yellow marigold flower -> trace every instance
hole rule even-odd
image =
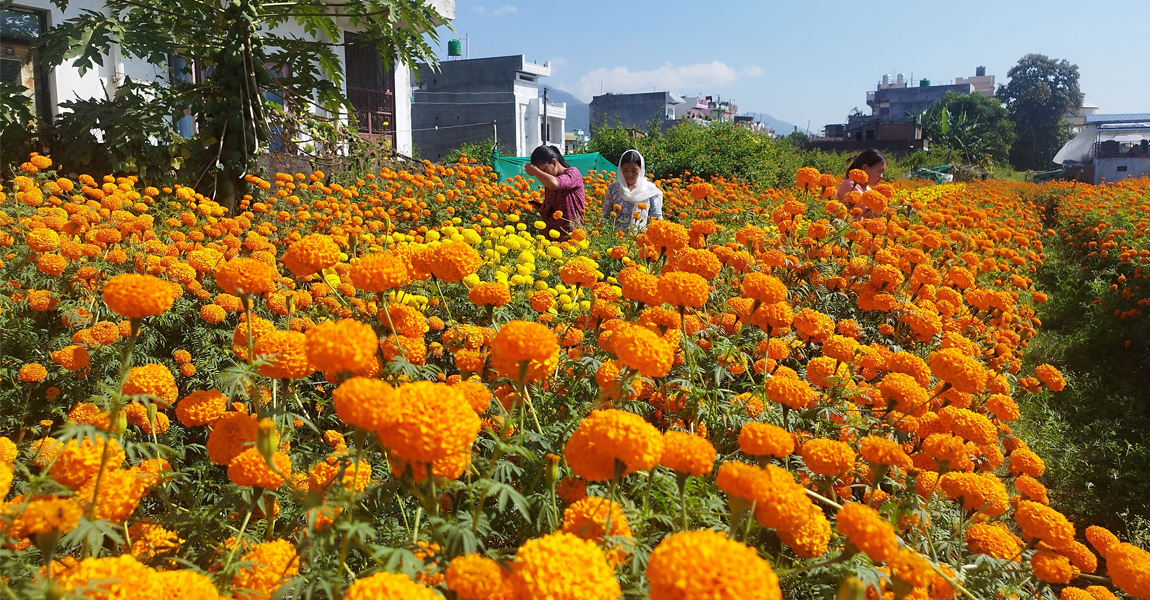
[[[794,453],[794,439],[787,431],[780,427],[770,424],[755,422],[747,422],[741,429],[738,438],[739,449],[747,454],[754,456],[770,456],[781,458]]]
[[[1011,422],[1017,420],[1020,415],[1020,411],[1018,405],[1010,396],[1002,394],[994,394],[987,399],[986,406],[988,411],[1001,421]]]
[[[1127,543],[1118,543],[1111,546],[1105,554],[1107,561],[1107,572],[1115,585],[1128,594],[1137,598],[1150,598],[1150,553],[1135,546]]]
[[[87,558],[76,564],[74,568],[66,569],[57,575],[56,583],[63,589],[71,593],[83,593],[84,597],[94,600],[108,600],[160,598],[167,595],[161,580],[155,577],[156,571],[138,562],[133,556],[125,554],[117,557]]]
[[[892,466],[906,469],[911,467],[911,460],[898,443],[892,440],[875,436],[868,436],[859,443],[859,454],[869,463],[873,466],[878,465]]]
[[[1066,383],[1061,374],[1056,368],[1048,364],[1043,364],[1035,367],[1035,376],[1051,390],[1056,392],[1061,391],[1065,388]]]
[[[380,572],[354,582],[343,596],[342,600],[440,600],[441,596],[431,589],[414,581],[405,575],[396,573]]]
[[[661,300],[676,307],[699,308],[705,305],[708,299],[709,285],[706,279],[693,273],[679,272],[671,272],[658,276],[658,293]]]
[[[622,363],[645,377],[655,378],[667,375],[674,361],[674,348],[663,338],[654,332],[644,327],[625,323],[610,336],[610,351],[614,352]]]
[[[675,533],[663,539],[651,553],[647,569],[651,600],[681,600],[699,598],[722,600],[781,600],[782,596],[776,576],[767,561],[758,556],[757,551],[741,543],[728,539],[723,533],[711,530],[700,530]]]
[[[396,397],[393,388],[382,380],[364,377],[352,377],[341,384],[332,393],[333,403],[337,416],[346,423],[364,429],[377,429],[398,410]]]
[[[564,446],[564,456],[568,464],[577,475],[592,481],[606,481],[614,478],[616,469],[615,461],[621,461],[624,466],[621,476],[640,470],[648,470],[657,465],[663,450],[663,441],[660,432],[638,415],[614,409],[592,411],[588,417],[584,418]]]
[[[836,519],[838,532],[845,536],[850,543],[869,556],[874,562],[885,562],[898,550],[898,542],[894,527],[873,508],[857,503],[847,503],[838,511]]]
[[[804,443],[799,452],[808,468],[816,474],[827,476],[838,476],[848,472],[853,468],[856,455],[847,443],[825,438],[816,438]]]
[[[1053,551],[1040,549],[1031,556],[1031,566],[1035,577],[1044,582],[1058,584],[1067,584],[1079,574],[1067,558]]]
[[[517,551],[514,571],[511,580],[515,598],[547,598],[551,600],[617,600],[621,595],[621,588],[604,554],[595,543],[565,532],[558,532],[540,538],[528,540]]]
[[[664,448],[660,458],[660,465],[678,472],[694,476],[702,476],[712,471],[717,454],[716,449],[706,438],[680,431],[669,431],[663,435]]]
[[[5,461],[0,463],[0,499],[7,497],[13,482],[14,476],[12,464]]]
[[[233,411],[228,413],[211,423],[212,430],[207,439],[206,446],[209,458],[213,463],[226,466],[237,456],[244,451],[249,443],[257,441],[257,418],[244,412]]]
[[[378,339],[370,325],[351,319],[342,319],[338,321],[324,321],[309,329],[306,334],[305,349],[308,360],[319,370],[337,372],[360,372],[370,367],[377,349]]]
[[[35,383],[43,380],[47,375],[46,369],[38,363],[27,363],[20,368],[18,374],[19,379],[24,382]]]
[[[472,246],[462,241],[456,242],[452,241],[441,244],[433,250],[429,262],[432,274],[436,277],[446,282],[457,282],[469,275],[476,272],[482,263],[482,258]]]
[[[510,302],[510,290],[506,285],[496,282],[482,282],[469,289],[468,299],[477,306],[491,306],[498,308],[503,306]]]
[[[502,567],[495,560],[476,554],[469,554],[455,558],[449,565],[445,574],[447,588],[463,600],[492,600],[496,598],[510,599],[512,595],[510,580],[510,571]]]
[[[416,382],[401,386],[394,391],[399,409],[395,414],[386,416],[383,423],[378,426],[381,441],[407,460],[425,463],[431,463],[464,453],[475,440],[481,425],[479,418],[471,408],[466,398],[458,389],[448,385],[428,382]]]
[[[131,368],[123,389],[124,394],[130,396],[146,394],[156,397],[160,408],[166,408],[175,402],[178,396],[178,392],[173,375],[166,366],[154,363]]]
[[[253,600],[267,597],[298,574],[300,557],[291,543],[282,539],[260,543],[238,560],[241,565],[233,577],[232,584],[237,600]],[[239,592],[246,588],[252,592]]]
[[[814,401],[814,393],[809,384],[805,381],[793,378],[776,375],[768,379],[764,389],[769,400],[782,404],[792,409],[799,410],[809,407]]]
[[[257,448],[251,447],[242,452],[233,459],[229,465],[228,472],[229,479],[237,485],[259,487],[266,489],[277,489],[283,485],[285,477],[290,477],[292,470],[290,458],[282,452],[276,451],[271,458],[279,472],[273,471]]]
[[[270,363],[259,367],[259,375],[276,379],[298,379],[306,377],[315,372],[316,368],[308,359],[306,351],[306,334],[294,331],[283,331],[273,330],[257,338],[254,347],[254,352],[257,357],[265,356]]]
[[[110,439],[86,437],[78,441],[73,439],[60,448],[49,473],[50,478],[67,487],[77,489],[96,475],[100,468],[105,443],[109,444],[104,464],[105,472],[119,468],[125,458],[125,454],[115,439]]]
[[[179,401],[176,407],[176,416],[184,426],[189,427],[204,425],[211,423],[225,414],[227,410],[227,397],[217,390],[213,389],[193,392]]]
[[[275,280],[279,277],[273,266],[254,258],[238,257],[229,261],[217,269],[215,274],[216,282],[220,289],[229,294],[240,296],[247,294],[260,294],[274,292]]]
[[[1059,548],[1070,544],[1074,539],[1074,526],[1060,512],[1041,504],[1026,500],[1019,500],[1013,518],[1021,529],[1026,539],[1037,538],[1054,548]]]
[[[895,401],[895,410],[903,413],[920,416],[927,411],[930,397],[926,390],[920,386],[913,376],[902,373],[891,372],[884,376],[877,386],[884,400],[888,402]]]
[[[0,464],[4,464],[12,467],[18,454],[18,449],[15,443],[6,437],[0,436]],[[51,426],[51,421],[41,421],[41,425],[46,429]]]
[[[324,269],[331,267],[339,262],[340,254],[339,247],[330,236],[321,234],[313,234],[304,237],[290,246],[282,257],[283,264],[298,277],[306,277]]]
[[[141,522],[133,522],[129,528],[131,545],[124,548],[134,556],[147,559],[159,554],[163,554],[176,549],[184,540],[180,539],[176,532],[168,530],[158,525]]]

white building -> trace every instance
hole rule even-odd
[[[105,4],[100,0],[72,0],[64,13],[49,0],[15,0],[11,7],[0,10],[0,82],[23,82],[35,97],[36,113],[49,120],[61,112],[60,103],[70,100],[111,97],[126,77],[142,81],[166,81],[175,70],[172,64],[160,66],[122,56],[117,45],[112,43],[110,53],[103,57],[103,65],[95,65],[83,75],[68,62],[47,72],[24,60],[30,44],[45,31],[87,10],[100,11]],[[333,51],[345,67],[345,76],[342,88],[355,108],[363,137],[392,141],[397,152],[411,154],[411,103],[410,70],[399,64],[383,66],[371,46],[333,46]],[[447,22],[455,18],[455,0],[426,0]],[[312,37],[293,21],[277,27],[274,32],[279,35],[307,39]],[[336,19],[345,39],[327,41],[342,43],[357,30],[343,17]],[[193,134],[191,118],[178,124],[181,134]]]

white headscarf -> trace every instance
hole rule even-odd
[[[626,181],[621,172],[622,162],[622,156],[618,165],[619,169],[615,183],[619,186],[619,190],[623,200],[634,204],[645,202],[658,192],[658,188],[652,183],[646,179],[645,166],[645,158],[636,150],[629,150],[624,153],[624,157],[628,152],[633,152],[640,157],[640,169],[634,190],[629,188]]]

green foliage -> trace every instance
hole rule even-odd
[[[479,165],[494,167],[494,162],[492,156],[492,150],[495,146],[494,138],[489,137],[481,142],[473,143],[464,143],[458,148],[451,150],[444,158],[442,162],[446,164],[455,163],[460,159],[461,155],[465,155],[470,159],[475,159]]]
[[[20,84],[0,83],[0,169],[26,160],[35,132],[36,118],[32,108],[32,98],[27,95],[27,89]]]
[[[793,146],[789,140],[781,140],[726,122],[704,122],[685,120],[674,125],[664,133],[653,127],[646,136],[636,135],[634,130],[618,127],[597,129],[588,149],[601,154],[608,160],[616,162],[626,150],[636,148],[643,154],[647,162],[647,172],[658,178],[680,177],[687,173],[705,178],[711,177],[742,178],[767,187],[791,187],[798,168],[808,166],[817,168],[822,172],[841,172],[846,164],[837,155],[814,151],[803,151]]]
[[[1010,160],[1016,169],[1044,171],[1050,168],[1052,158],[1064,143],[1072,137],[1072,130],[1063,117],[1069,112],[1077,111],[1084,99],[1080,89],[1078,67],[1065,60],[1052,59],[1042,54],[1027,54],[1008,73],[1009,83],[998,90],[997,97],[1005,106],[1017,137],[1010,151]]]
[[[966,95],[948,92],[929,109],[919,115],[923,126],[924,135],[933,142],[937,142],[958,153],[958,158],[973,164],[988,164],[994,161],[1005,162],[1015,138],[1013,127],[1006,110],[1000,102],[977,93]]]

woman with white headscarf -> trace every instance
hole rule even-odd
[[[663,194],[655,185],[646,179],[644,158],[637,150],[627,150],[620,159],[617,178],[607,189],[603,205],[603,213],[605,221],[614,223],[616,228],[623,231],[645,230],[649,218],[662,219]]]

